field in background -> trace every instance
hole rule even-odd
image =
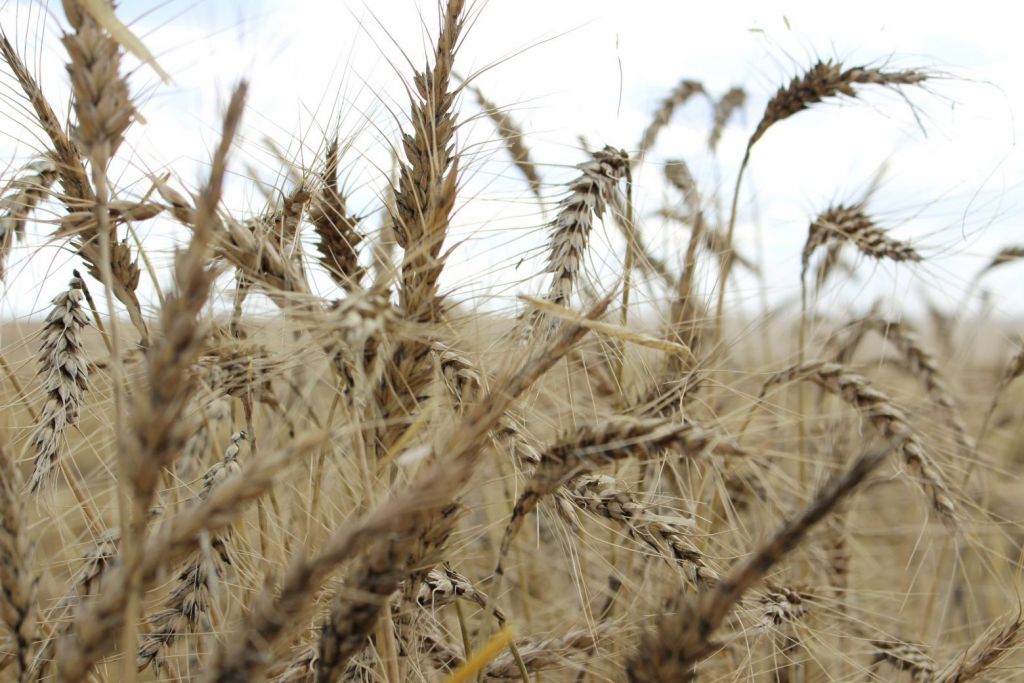
[[[252,190],[268,202],[241,216],[225,204],[225,178],[248,179],[237,162],[249,116],[246,82],[225,96],[222,130],[196,187],[169,169],[149,169],[127,187],[110,171],[132,154],[125,134],[143,113],[125,79],[126,63],[159,73],[159,64],[103,0],[64,0],[59,42],[73,93],[68,123],[54,111],[46,80],[5,36],[1,45],[12,103],[34,118],[38,157],[6,173],[0,201],[0,271],[20,253],[58,242],[70,257],[53,261],[64,287],[40,320],[8,321],[0,333],[0,681],[467,681],[1010,681],[1021,677],[1024,432],[1019,409],[1024,353],[1016,324],[991,312],[1014,309],[1014,292],[985,289],[990,273],[1020,268],[1024,247],[1011,244],[992,255],[954,308],[920,246],[894,232],[871,208],[877,187],[811,214],[788,282],[768,281],[764,250],[738,239],[752,202],[745,180],[763,138],[876,91],[892,95],[892,115],[912,118],[933,75],[927,68],[818,61],[780,87],[751,119],[738,176],[705,188],[684,160],[663,157],[657,143],[677,112],[703,99],[710,108],[705,154],[716,161],[722,132],[738,128],[748,95],[742,87],[716,94],[684,78],[623,148],[580,142],[579,163],[566,187],[553,187],[510,110],[459,76],[459,48],[485,4],[441,3],[429,61],[407,74],[410,102],[388,135],[395,159],[378,206],[357,216],[349,205],[347,140],[331,130],[300,156],[281,155],[277,186]],[[515,310],[488,302],[444,268],[460,247],[452,218],[485,198],[463,192],[469,161],[461,126],[490,124],[495,152],[537,208],[512,201],[508,221],[548,219],[540,258],[510,254],[500,295],[518,292]],[[175,252],[136,239],[153,220],[174,226]],[[867,297],[872,279],[895,274],[888,298]],[[664,250],[655,225],[682,234],[678,251]]]

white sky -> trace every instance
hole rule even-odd
[[[637,180],[639,205],[653,211],[665,198],[658,163],[679,156],[691,165],[705,194],[729,195],[746,140],[774,89],[820,57],[856,64],[924,67],[941,75],[923,92],[908,91],[914,110],[895,93],[866,91],[862,101],[821,105],[775,126],[755,147],[738,225],[738,246],[756,256],[759,220],[771,297],[779,301],[798,292],[799,254],[810,218],[832,202],[857,199],[879,167],[886,164],[886,181],[870,205],[875,215],[899,237],[913,240],[930,261],[914,267],[861,263],[861,273],[873,279],[863,292],[848,287],[825,301],[857,299],[864,304],[877,293],[902,302],[919,289],[953,307],[963,285],[998,247],[1022,240],[1024,157],[1016,143],[1024,110],[1024,53],[1019,36],[1020,18],[1008,3],[906,3],[740,2],[712,3],[589,0],[493,0],[472,3],[474,20],[455,65],[463,75],[484,70],[475,83],[519,120],[555,201],[581,160],[578,134],[595,144],[634,148],[659,99],[682,78],[695,78],[717,96],[736,83],[749,91],[746,114],[725,134],[717,161],[704,150],[711,110],[699,99],[677,112]],[[123,153],[131,153],[117,186],[127,188],[146,170],[169,169],[194,184],[217,136],[219,112],[233,83],[243,76],[253,83],[244,152],[234,157],[232,169],[280,188],[282,167],[267,150],[267,139],[313,166],[325,132],[339,126],[352,143],[344,168],[355,211],[375,211],[389,166],[388,151],[407,106],[401,80],[412,72],[401,51],[420,68],[438,24],[434,3],[424,0],[369,0],[365,2],[205,0],[122,0],[117,10],[175,79],[165,86],[143,67],[130,80],[148,124],[134,128]],[[543,218],[486,120],[475,120],[458,133],[470,156],[452,242],[459,243],[445,281],[467,299],[533,293],[540,284],[521,280],[542,267]],[[34,65],[54,103],[66,102],[59,1],[9,2],[0,11],[4,29]],[[42,311],[70,274],[76,259],[52,246],[41,250],[16,250],[0,314],[6,317]],[[33,153],[30,131],[17,113],[8,80],[2,80],[0,151],[15,169]],[[680,260],[685,231],[650,217],[643,227],[645,238],[674,265]],[[613,230],[595,237],[593,269],[598,274],[617,270],[622,246]],[[157,260],[166,255],[174,229],[160,222],[138,226]],[[230,204],[239,212],[260,210],[264,198],[239,178],[231,187]],[[1024,264],[1003,266],[984,281],[994,291],[1016,291]],[[735,298],[753,311],[758,299],[754,280],[739,278]],[[1016,299],[997,302],[1004,311],[1018,313],[1022,305]],[[475,103],[466,98],[464,116],[477,115]]]

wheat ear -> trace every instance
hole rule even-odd
[[[818,491],[813,501],[795,518],[780,529],[741,564],[718,583],[713,590],[677,599],[677,608],[658,618],[654,629],[649,630],[642,636],[638,652],[627,662],[626,673],[631,683],[658,683],[662,681],[693,681],[696,676],[695,665],[712,651],[715,645],[711,638],[743,595],[776,564],[801,542],[810,529],[824,518],[845,498],[853,492],[870,473],[880,465],[890,451],[886,450],[862,455],[847,472],[834,478]]]
[[[643,158],[654,145],[659,134],[668,124],[674,111],[681,107],[692,97],[705,92],[702,83],[693,80],[685,79],[677,84],[662,101],[656,111],[653,119],[644,131],[638,147],[637,158]]]
[[[856,98],[858,93],[854,86],[873,85],[883,87],[898,88],[905,85],[919,85],[927,79],[927,74],[917,70],[886,71],[882,69],[860,66],[844,69],[840,63],[829,61],[819,61],[804,73],[793,78],[789,84],[780,88],[769,101],[759,123],[748,141],[734,187],[726,238],[727,248],[720,278],[716,310],[715,343],[720,342],[724,309],[724,299],[732,264],[732,248],[742,179],[750,158],[752,148],[771,126],[826,99],[841,96]]]
[[[0,447],[0,620],[13,636],[19,683],[28,680],[29,666],[33,648],[37,640],[36,628],[37,614],[37,589],[38,579],[33,566],[34,548],[29,539],[28,531],[19,494],[21,478],[16,466]]]
[[[741,111],[746,102],[746,93],[743,88],[735,86],[730,89],[715,102],[712,127],[708,137],[708,147],[712,152],[716,151],[722,135],[730,120],[735,114]]]
[[[153,615],[147,620],[152,629],[145,637],[139,647],[136,657],[136,666],[140,671],[152,664],[155,673],[159,673],[164,653],[172,644],[177,636],[185,632],[196,633],[213,630],[210,620],[213,575],[220,577],[229,561],[227,547],[228,533],[219,533],[210,539],[211,553],[199,552],[189,559],[179,573],[177,584],[166,601],[164,609]],[[204,501],[217,486],[241,473],[237,460],[240,442],[246,438],[246,433],[242,431],[233,434],[222,459],[211,467],[204,475],[198,498]]]
[[[477,86],[467,86],[476,98],[485,115],[490,119],[509,152],[517,169],[522,173],[538,202],[542,202],[541,188],[543,183],[530,156],[530,151],[525,142],[525,134],[520,126],[509,113],[500,108],[486,97]]]
[[[977,678],[985,671],[1018,647],[1021,639],[1022,614],[1018,613],[1016,616],[1003,619],[1001,623],[993,624],[987,631],[977,638],[973,644],[958,657],[935,674],[934,683],[966,683]]]
[[[602,150],[594,153],[592,159],[578,166],[581,174],[570,186],[570,194],[562,203],[559,211],[552,225],[547,271],[553,274],[548,299],[556,304],[568,306],[577,280],[582,269],[583,259],[589,243],[594,221],[603,215],[617,184],[629,170],[628,156],[624,151],[606,147]]]
[[[323,171],[320,180],[320,185],[308,209],[309,218],[319,238],[317,247],[320,252],[320,262],[339,286],[350,291],[358,287],[363,272],[358,261],[359,257],[358,246],[364,237],[356,230],[360,219],[349,214],[344,196],[341,192],[338,179],[340,156],[338,140],[336,136],[327,146]]]
[[[0,198],[0,279],[4,278],[6,261],[16,237],[20,239],[24,238],[26,224],[32,213],[45,197],[58,177],[57,167],[50,158],[42,158],[34,161],[25,166],[4,191],[6,194]]]
[[[865,416],[870,423],[885,437],[893,441],[908,467],[915,473],[917,482],[929,497],[932,507],[944,521],[956,525],[958,520],[957,510],[944,481],[927,454],[917,434],[911,427],[903,411],[898,408],[887,395],[871,386],[866,378],[835,363],[815,361],[795,365],[771,376],[765,382],[760,395],[762,399],[768,388],[796,381],[811,381],[840,398]]]
[[[415,320],[429,320],[436,317],[437,279],[443,267],[440,253],[455,202],[458,177],[458,155],[451,147],[456,125],[456,118],[453,108],[456,92],[450,90],[453,62],[466,21],[464,0],[447,0],[434,53],[434,65],[415,75],[411,110],[412,134],[403,134],[403,145],[408,162],[400,167],[398,191],[395,196],[397,215],[393,226],[398,243],[404,251],[401,275],[400,303],[408,316]]]
[[[84,393],[88,390],[88,363],[83,346],[82,331],[89,321],[81,305],[83,296],[81,279],[74,277],[69,281],[69,287],[53,300],[53,307],[45,322],[39,356],[47,398],[40,413],[38,424],[32,438],[35,454],[35,462],[29,486],[30,491],[37,491],[53,481],[56,471],[65,429],[77,423]]]

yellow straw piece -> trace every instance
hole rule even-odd
[[[625,327],[603,321],[587,319],[575,311],[542,299],[525,295],[518,297],[532,307],[559,318],[567,320],[599,333],[620,339],[632,343],[672,354],[680,355],[692,360],[695,358],[687,345],[669,341],[633,331]]]
[[[466,683],[489,663],[514,640],[514,629],[507,626],[494,636],[480,649],[475,653],[447,679],[445,683]]]
[[[171,82],[170,75],[161,68],[152,54],[145,46],[115,15],[109,0],[79,0],[80,4],[95,20],[99,24],[108,31],[114,40],[145,63],[149,64],[165,83]]]

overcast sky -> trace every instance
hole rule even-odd
[[[755,148],[742,202],[737,244],[750,254],[764,253],[771,295],[779,300],[798,292],[799,255],[810,218],[833,202],[856,200],[884,165],[886,179],[870,205],[880,222],[919,247],[930,261],[920,266],[861,263],[862,274],[873,278],[859,299],[927,290],[932,298],[953,305],[964,284],[998,247],[1022,242],[1024,159],[1017,145],[1024,103],[1020,21],[1000,4],[762,2],[688,3],[672,1],[548,0],[491,0],[472,4],[473,21],[455,66],[521,122],[554,202],[583,155],[577,138],[633,149],[660,98],[682,78],[700,79],[715,96],[738,84],[750,94],[745,112],[725,135],[717,159],[705,152],[711,107],[697,99],[676,114],[637,180],[639,206],[652,211],[670,197],[659,180],[663,160],[679,156],[689,162],[706,195],[729,195],[746,140],[774,89],[819,58],[837,58],[848,64],[925,68],[937,76],[923,92],[866,92],[863,101],[826,104],[775,126]],[[351,144],[343,168],[355,211],[378,209],[393,142],[408,105],[401,81],[423,63],[437,25],[437,7],[426,1],[121,0],[117,14],[142,38],[174,80],[164,85],[144,66],[132,74],[131,85],[147,124],[134,128],[124,151],[129,163],[118,169],[119,186],[129,190],[145,171],[170,170],[194,184],[216,139],[219,113],[232,85],[243,76],[253,83],[244,152],[234,158],[232,170],[281,188],[283,166],[269,149],[272,144],[313,167],[325,133],[336,127]],[[541,267],[545,218],[514,171],[487,120],[474,120],[458,133],[468,157],[447,284],[490,303],[539,287],[522,279]],[[4,28],[35,67],[55,103],[66,102],[59,1],[7,3],[0,12]],[[2,313],[6,316],[42,311],[68,278],[74,258],[52,247],[38,251],[17,250]],[[0,150],[15,168],[41,148],[20,118],[5,79]],[[675,265],[686,231],[650,217],[642,228],[648,241]],[[593,271],[599,274],[617,270],[621,245],[613,231],[595,237]],[[228,201],[238,212],[258,212],[264,201],[256,186],[235,178]],[[139,227],[156,260],[168,252],[170,228],[159,223]],[[1023,266],[1008,266],[986,278],[986,287],[1005,291],[1019,286]],[[744,306],[756,307],[756,282],[740,278],[735,296]],[[478,114],[474,101],[463,101],[464,119]],[[1019,313],[1020,302],[1006,301],[1005,310]],[[847,288],[835,297],[858,296]]]

